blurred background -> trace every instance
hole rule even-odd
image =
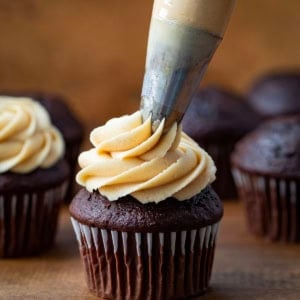
[[[138,106],[144,68],[148,30],[153,0],[51,0],[46,1],[30,0],[15,1],[7,0],[0,0],[0,88],[14,90],[37,90],[57,92],[66,96],[75,112],[91,127],[102,123],[110,117],[134,111]],[[269,70],[300,67],[300,42],[299,38],[300,18],[300,0],[239,0],[224,40],[213,59],[202,84],[215,83],[241,92],[245,91],[255,77]]]

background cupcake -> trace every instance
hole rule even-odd
[[[252,108],[265,119],[292,114],[300,113],[300,72],[279,72],[277,73],[272,73],[264,75],[255,82],[248,93],[248,101]]]
[[[84,133],[83,126],[78,118],[71,110],[67,104],[67,102],[62,96],[54,94],[49,93],[35,92],[31,92],[27,91],[22,92],[2,91],[2,95],[9,95],[17,97],[29,97],[40,103],[45,107],[49,114],[52,122],[58,128],[62,135],[65,141],[65,154],[64,156],[69,165],[70,171],[70,181],[66,195],[65,200],[66,202],[70,202],[74,193],[75,186],[74,181],[76,171],[77,163],[77,158],[79,154],[81,144],[83,139]]]
[[[256,235],[266,237],[271,240],[275,241],[280,240],[290,242],[300,242],[300,115],[296,115],[298,116],[275,119],[266,123],[261,126],[238,143],[232,156],[235,179],[238,186],[240,197],[244,202],[245,206],[248,225],[250,231]]]
[[[236,142],[247,133],[253,130],[258,124],[260,119],[245,102],[243,98],[233,93],[214,87],[208,87],[199,91],[192,101],[183,119],[183,130],[189,135],[213,157],[217,167],[217,179],[213,185],[216,191],[221,198],[232,198],[236,196],[236,188],[231,174],[230,155]]]
[[[168,133],[163,134],[163,121],[153,135],[150,119],[143,123],[140,111],[132,115],[110,120],[106,125],[95,129],[91,134],[91,141],[95,148],[81,154],[78,160],[82,169],[77,176],[77,181],[85,187],[75,197],[70,205],[71,219],[79,245],[81,257],[84,263],[89,289],[98,296],[110,299],[179,299],[205,292],[208,286],[212,268],[217,230],[223,212],[222,205],[218,197],[209,185],[215,179],[215,166],[208,154],[178,128],[175,123]]]
[[[59,207],[65,196],[69,175],[68,165],[62,159],[65,147],[63,139],[60,133],[51,123],[47,111],[39,104],[28,98],[0,97],[0,257],[24,256],[39,253],[49,248],[53,242],[55,236]]]

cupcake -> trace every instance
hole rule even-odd
[[[240,96],[224,90],[214,87],[208,87],[199,91],[193,99],[183,119],[183,130],[190,136],[211,155],[215,162],[217,167],[217,179],[213,185],[216,191],[221,198],[234,198],[237,194],[235,185],[231,174],[230,155],[236,142],[247,133],[254,129],[257,125],[259,121],[258,116],[254,113]]]
[[[266,119],[281,116],[296,114],[300,114],[300,72],[284,72],[280,73],[273,73],[263,76],[256,81],[251,88],[248,94],[248,99],[249,103],[256,112]]]
[[[233,170],[235,179],[239,190],[240,197],[243,201],[245,205],[248,226],[250,231],[255,235],[265,237],[273,241],[300,242],[300,115],[297,116],[274,119],[262,125],[256,130],[244,138],[237,144],[232,157]]]
[[[23,92],[2,91],[2,95],[9,95],[17,97],[29,97],[37,101],[45,107],[49,114],[52,122],[60,131],[65,141],[65,159],[69,165],[71,177],[70,175],[70,181],[65,199],[66,202],[70,202],[74,194],[75,185],[73,178],[75,178],[76,169],[77,163],[77,158],[79,154],[80,148],[83,138],[84,132],[83,127],[81,123],[77,117],[70,109],[67,104],[66,100],[61,96],[53,94],[36,92],[31,92],[27,91]]]
[[[62,159],[65,147],[61,133],[51,123],[47,111],[38,103],[28,98],[0,97],[0,257],[11,257],[33,255],[48,249],[53,243],[55,236],[59,207],[65,196],[69,175],[69,169],[67,163]]]
[[[81,154],[78,159],[82,169],[77,175],[77,182],[84,187],[75,197],[70,206],[71,219],[79,245],[80,254],[84,265],[88,287],[97,296],[108,299],[180,299],[204,293],[208,286],[212,268],[217,231],[223,212],[221,201],[209,185],[215,178],[215,167],[211,157],[191,139],[175,123],[167,133],[163,134],[164,120],[152,135],[150,118],[143,123],[141,113],[137,112],[131,115],[113,119],[92,131],[90,138],[94,148]]]

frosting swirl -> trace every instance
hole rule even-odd
[[[28,173],[39,167],[44,168],[48,168],[55,164],[63,155],[65,147],[63,139],[60,133],[51,123],[48,113],[43,106],[29,98],[17,98],[5,96],[0,96],[0,174],[9,171],[17,173]]]
[[[167,133],[163,134],[164,121],[162,121],[156,131],[152,135],[150,118],[143,123],[141,114],[139,111],[131,115],[112,119],[104,125],[93,130],[90,136],[90,140],[94,147],[90,150],[82,153],[79,157],[79,164],[82,169],[77,175],[77,182],[91,192],[97,190],[111,201],[130,194],[139,201],[143,203],[154,202],[159,202],[171,196],[179,200],[186,200],[198,193],[215,179],[216,168],[210,156],[182,131],[180,126],[175,123]]]
[[[156,131],[152,135],[150,118],[143,123],[141,114],[139,111],[131,115],[112,119],[103,126],[96,128],[91,132],[90,139],[94,148],[79,155],[79,164],[82,169],[77,175],[77,182],[91,192],[98,189],[100,193],[112,201],[130,194],[142,203],[159,202],[171,196],[179,200],[186,200],[198,193],[215,179],[216,168],[210,156],[182,131],[180,126],[175,123],[167,133],[163,134],[164,121],[162,121]]]

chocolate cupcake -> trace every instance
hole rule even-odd
[[[69,175],[69,168],[67,164],[62,158],[65,146],[60,132],[51,124],[49,116],[45,109],[38,103],[28,98],[0,97],[0,257],[11,257],[33,255],[48,249],[52,245],[55,236],[59,207],[65,196]]]
[[[212,268],[217,231],[223,212],[221,201],[209,185],[214,179],[215,167],[209,155],[183,132],[175,123],[167,133],[163,135],[164,121],[155,132],[151,134],[151,119],[143,123],[139,112],[132,115],[110,120],[106,125],[95,129],[91,134],[91,140],[94,148],[80,155],[79,162],[82,169],[77,176],[77,182],[85,187],[75,197],[70,206],[71,219],[79,245],[81,257],[85,267],[87,282],[90,290],[97,296],[109,299],[180,299],[204,293],[208,286]]]
[[[242,137],[256,127],[260,120],[258,116],[253,112],[241,97],[233,93],[214,87],[208,87],[199,91],[193,99],[183,119],[183,130],[189,135],[202,147],[211,155],[217,166],[217,179],[213,185],[216,191],[221,198],[233,198],[237,195],[235,185],[231,174],[230,155],[236,142]]]
[[[27,91],[21,92],[6,91],[2,91],[2,95],[7,95],[17,97],[27,97],[31,98],[40,103],[45,107],[49,114],[52,122],[59,130],[62,134],[65,141],[65,159],[69,165],[70,171],[70,181],[65,199],[66,202],[70,202],[74,193],[75,186],[73,178],[75,178],[76,169],[77,163],[77,158],[79,154],[80,148],[83,138],[84,132],[83,127],[76,115],[72,112],[68,106],[66,100],[62,96],[48,93],[34,92]]]
[[[256,112],[266,119],[281,116],[296,114],[300,114],[300,72],[284,72],[280,73],[273,73],[263,76],[256,81],[251,88],[248,94],[248,99],[249,103]]]
[[[232,162],[234,170],[234,176],[239,190],[240,198],[244,201],[249,230],[256,235],[265,237],[273,241],[300,242],[300,115],[297,116],[274,119],[262,125],[252,133],[247,136],[238,143],[232,156]]]

